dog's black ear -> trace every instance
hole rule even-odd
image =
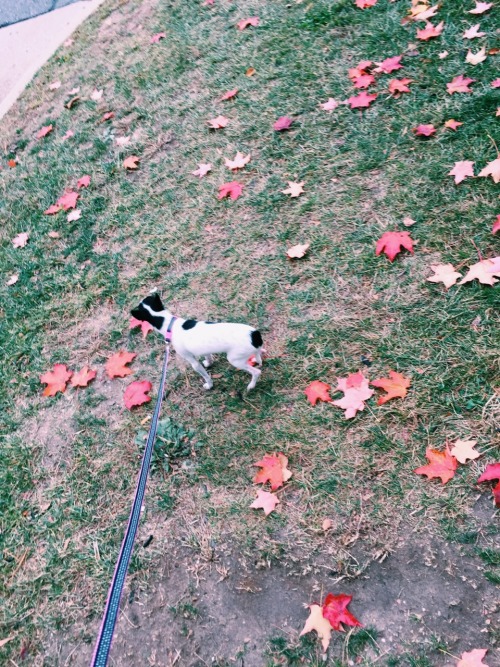
[[[153,311],[158,312],[163,311],[164,307],[160,298],[157,292],[155,292],[144,299],[143,303],[149,306]]]

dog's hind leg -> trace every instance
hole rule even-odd
[[[208,353],[205,357],[204,361],[202,362],[204,367],[206,368],[210,368],[213,364],[214,363],[214,359],[213,355],[209,354]]]
[[[203,366],[194,355],[189,354],[185,353],[182,356],[192,367],[205,381],[203,385],[204,389],[208,390],[213,387],[213,382],[210,376],[207,372]]]
[[[227,357],[228,361],[232,365],[236,368],[243,370],[247,372],[252,376],[252,380],[250,382],[247,387],[247,391],[251,390],[255,387],[261,373],[261,370],[257,368],[250,365],[247,358],[236,355],[238,354],[233,354],[229,353]]]

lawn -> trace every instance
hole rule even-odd
[[[258,388],[246,395],[247,376],[219,359],[213,369],[214,389],[205,393],[200,378],[174,357],[141,527],[131,565],[111,665],[191,666],[368,665],[412,667],[455,666],[462,652],[486,648],[485,665],[500,666],[500,561],[498,517],[489,484],[475,483],[487,464],[500,461],[499,285],[430,283],[431,265],[450,263],[464,276],[471,265],[500,254],[500,234],[491,234],[498,209],[498,187],[490,177],[467,178],[457,186],[449,173],[457,161],[474,161],[474,175],[497,157],[499,90],[491,85],[498,75],[498,6],[480,15],[468,14],[475,2],[444,0],[431,23],[445,22],[442,34],[425,42],[415,37],[425,22],[402,22],[411,9],[411,0],[382,0],[362,11],[350,0],[202,2],[108,0],[38,74],[0,127],[0,402],[0,661],[6,665],[87,665],[127,520],[152,403],[127,411],[122,392],[131,380],[151,380],[155,397],[163,351],[161,338],[129,328],[129,311],[154,287],[173,312],[184,317],[248,322],[262,330],[267,354]],[[370,381],[396,371],[412,381],[407,396],[377,406],[380,390],[353,419],[327,401],[311,406],[303,392],[315,379],[329,384],[335,400],[337,380],[361,370]],[[309,613],[303,605],[321,603],[326,593],[353,595],[350,609],[364,627],[334,632],[326,660],[315,632],[298,637]],[[274,451],[286,454],[293,477],[278,492],[280,503],[269,516],[253,508],[255,462]],[[481,457],[460,466],[447,484],[415,474],[429,448],[440,450],[457,440],[476,440]],[[359,94],[347,72],[364,59],[378,63],[401,54],[403,69],[379,75],[366,92],[379,94],[369,108],[353,109],[343,101]],[[57,363],[98,370],[90,386],[44,398],[40,376]],[[374,251],[382,233],[407,230],[414,242],[414,254],[403,251],[392,261]],[[91,185],[78,190],[81,218],[68,222],[66,212],[43,213],[88,173]],[[104,370],[107,358],[120,349],[135,352],[131,376],[110,380]],[[231,180],[244,185],[239,199],[218,199],[219,186]],[[446,85],[461,74],[474,80],[470,92],[448,94]],[[243,170],[233,173],[223,163],[239,151],[252,157]],[[389,94],[390,79],[409,78],[410,93]],[[303,259],[288,260],[286,250],[304,242],[311,245]],[[276,132],[272,125],[282,115],[294,119],[289,131]],[[283,194],[289,182],[304,182],[299,198]],[[487,58],[475,66],[464,59],[484,46]],[[478,23],[485,36],[467,40],[463,31]],[[259,25],[237,29],[238,20],[259,15]],[[12,239],[25,231],[30,237],[24,248],[13,248]],[[223,114],[228,126],[211,130],[206,122]],[[191,174],[201,162],[213,165],[202,179]],[[417,136],[414,127],[433,124],[431,137]],[[139,168],[127,171],[122,162],[135,154]],[[331,98],[341,103],[331,113],[320,106]],[[444,127],[450,118],[463,123],[455,130]],[[238,88],[237,96],[221,102],[223,93]],[[54,129],[39,140],[37,132],[50,124]]]

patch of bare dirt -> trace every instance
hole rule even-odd
[[[438,538],[414,534],[410,535],[384,562],[372,561],[355,580],[339,576],[334,561],[313,564],[300,562],[264,568],[262,563],[252,563],[239,554],[225,554],[208,562],[199,559],[197,554],[181,546],[164,553],[163,569],[145,590],[138,591],[132,576],[125,596],[112,652],[112,666],[147,665],[189,667],[208,665],[237,665],[241,667],[261,667],[266,664],[265,648],[270,637],[284,636],[291,645],[299,644],[298,635],[308,616],[304,604],[320,600],[328,591],[353,595],[352,611],[366,627],[377,631],[376,647],[367,648],[362,655],[363,664],[386,664],[387,658],[422,648],[432,665],[451,665],[450,656],[434,648],[439,640],[453,656],[481,646],[489,646],[488,666],[500,666],[500,654],[489,634],[500,622],[500,601],[493,585],[484,577],[482,564],[469,547],[450,545]],[[60,648],[59,665],[87,666],[92,647],[80,644],[77,652],[72,644]],[[335,634],[330,650],[330,657],[342,658],[342,664],[350,664],[348,636]],[[97,632],[98,620],[93,623],[93,636]]]

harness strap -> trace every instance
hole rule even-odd
[[[164,360],[158,395],[143,456],[133,503],[128,523],[109,590],[105,609],[92,660],[91,667],[103,667],[107,666],[114,630],[118,614],[121,596],[128,569],[130,559],[139,522],[156,435],[158,423],[164,392],[169,355],[169,339],[166,335],[166,343]],[[173,325],[173,317],[168,329]]]
[[[172,338],[172,329],[174,324],[177,319],[174,315],[171,319],[166,331],[165,338],[166,341],[170,342]]]

